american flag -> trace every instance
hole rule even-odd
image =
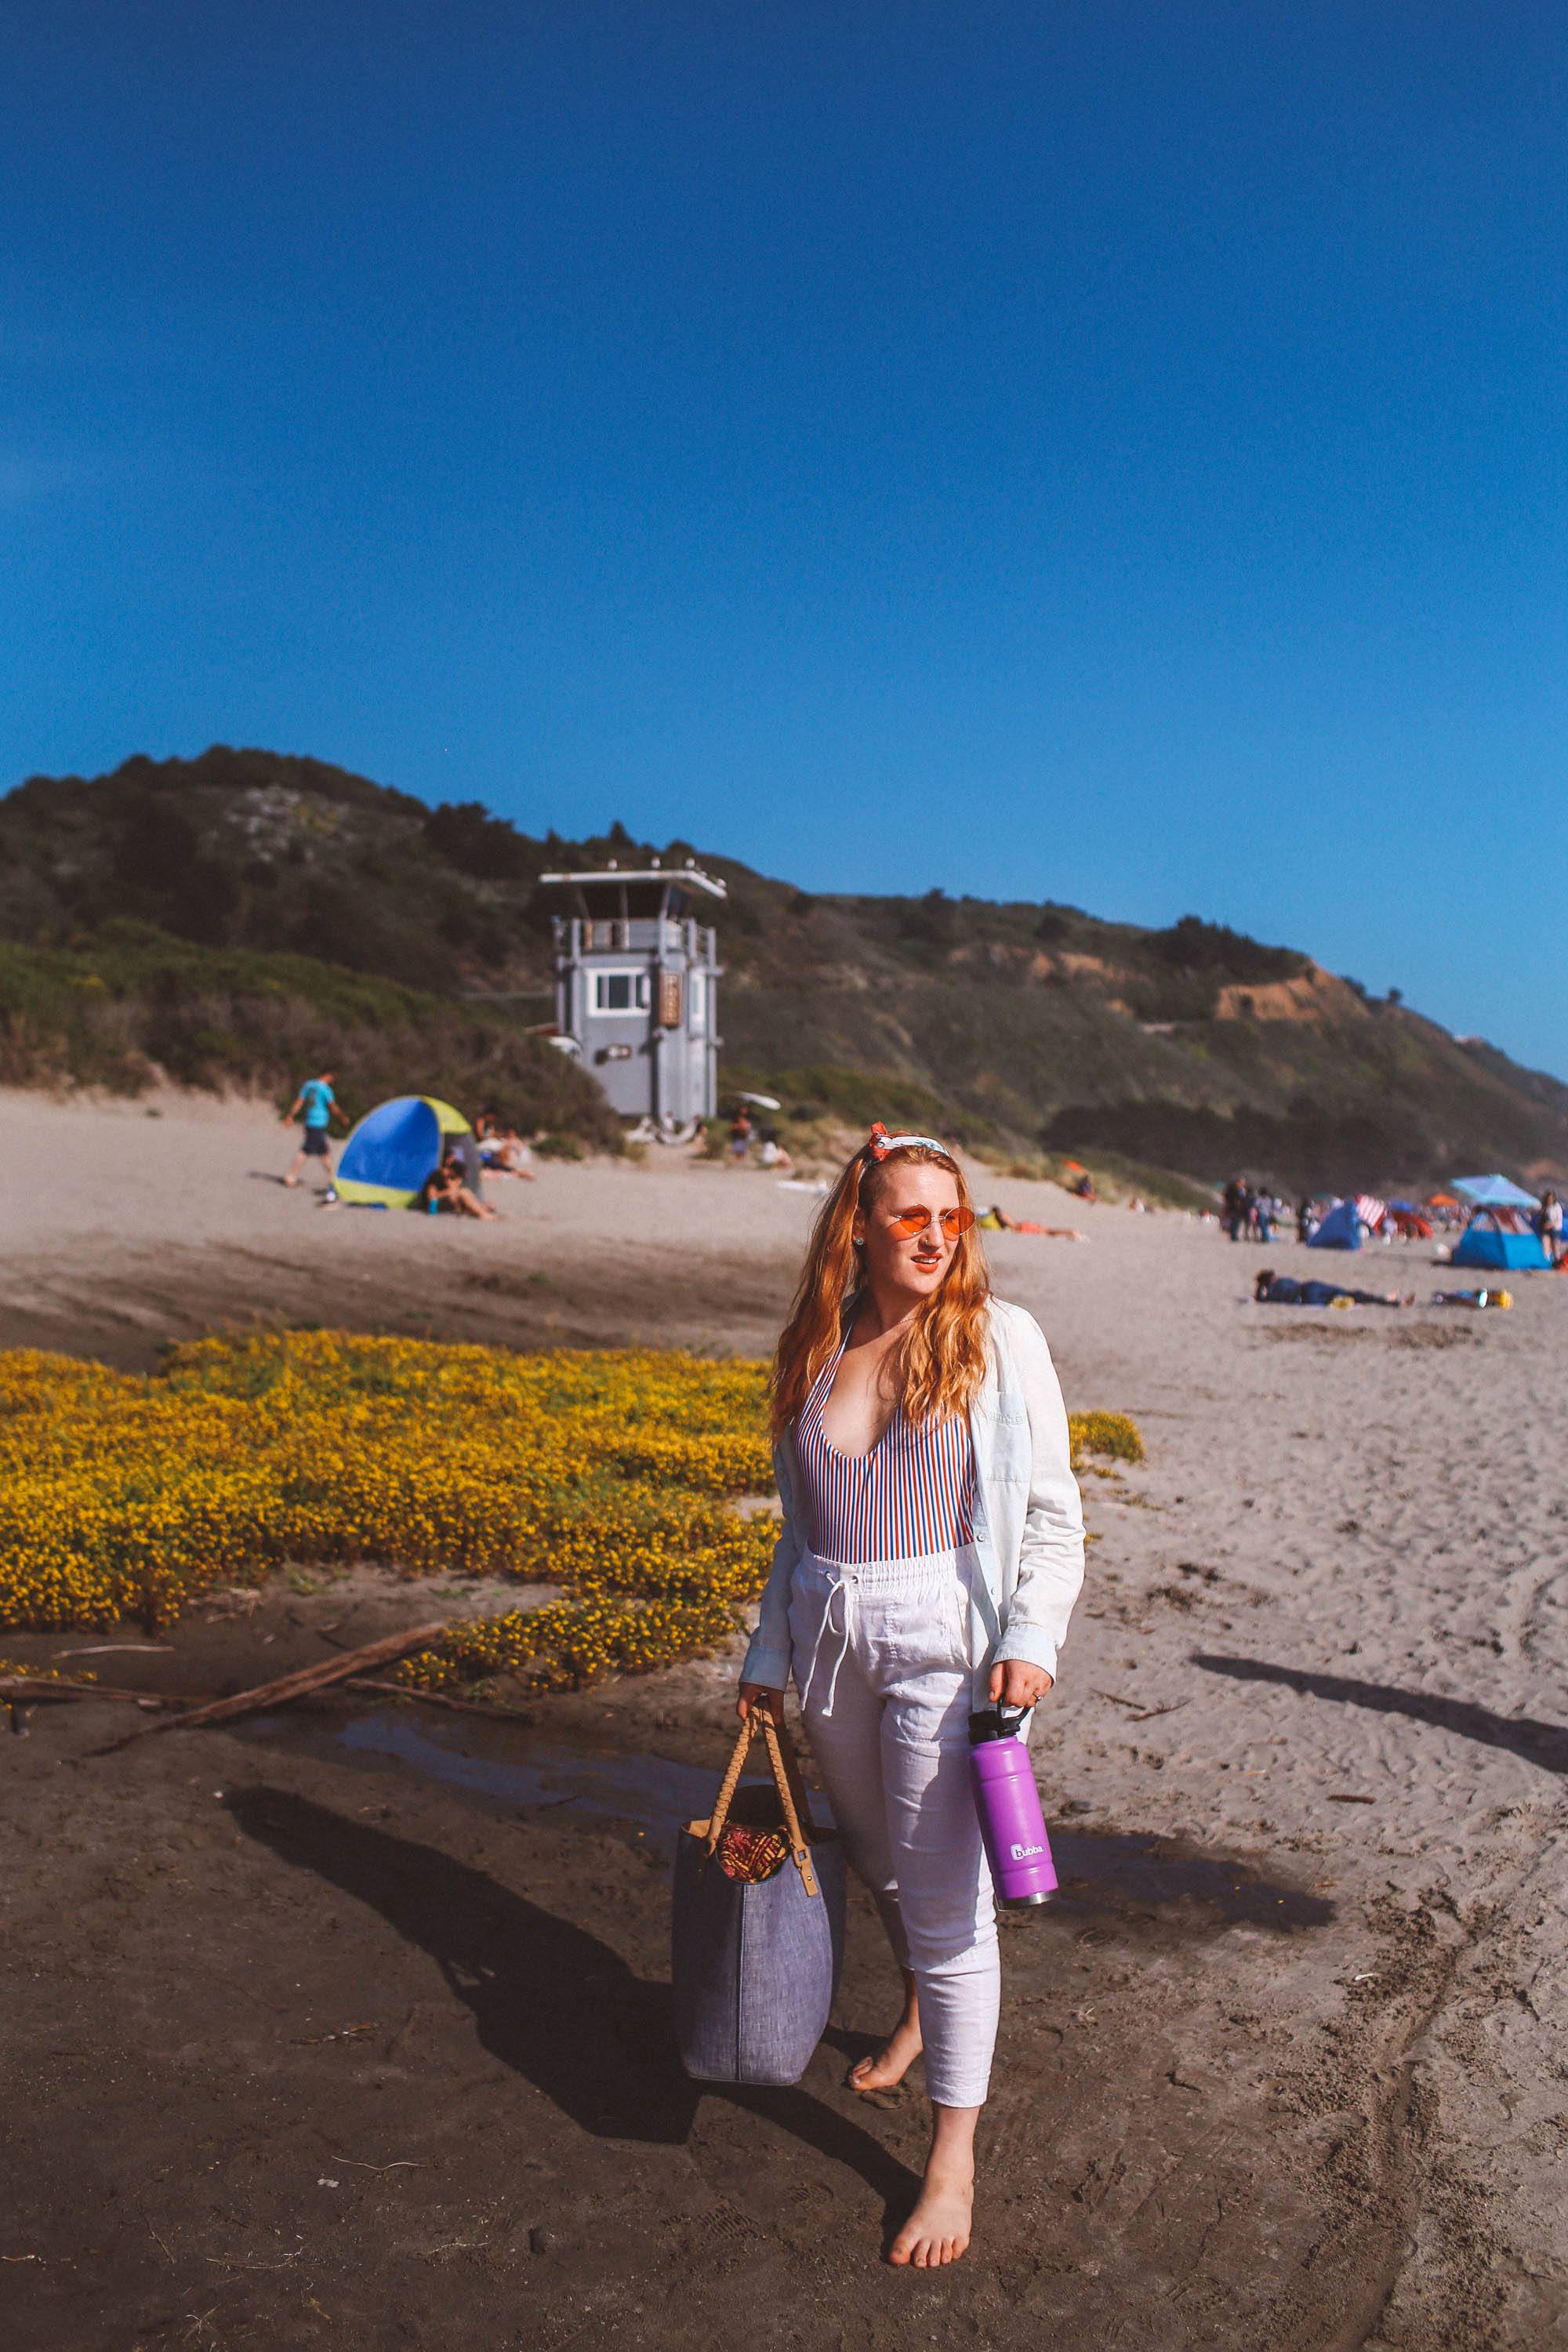
[[[1354,1207],[1356,1217],[1371,1230],[1375,1230],[1379,1226],[1386,1213],[1386,1203],[1373,1195],[1357,1195],[1354,1200]]]

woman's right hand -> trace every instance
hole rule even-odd
[[[762,1711],[771,1716],[776,1726],[784,1722],[783,1690],[753,1683],[742,1682],[737,1704],[737,1714],[742,1722],[747,1720],[754,1707],[761,1707]]]

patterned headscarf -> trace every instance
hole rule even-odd
[[[871,1128],[868,1142],[864,1149],[869,1157],[879,1162],[897,1150],[910,1148],[930,1148],[948,1158],[952,1158],[951,1148],[934,1137],[916,1134],[889,1135],[883,1123],[876,1121]]]

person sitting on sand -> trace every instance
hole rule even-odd
[[[487,1172],[498,1175],[514,1176],[524,1181],[537,1181],[531,1145],[517,1133],[515,1127],[505,1125],[493,1113],[489,1115],[488,1126],[483,1118],[475,1126],[481,1161]]]
[[[465,1182],[462,1163],[456,1154],[449,1154],[426,1179],[419,1194],[420,1206],[428,1213],[445,1213],[472,1216],[483,1220],[497,1219],[499,1213],[478,1198]]]
[[[299,1118],[302,1123],[300,1146],[290,1169],[281,1181],[289,1188],[297,1187],[300,1171],[308,1159],[320,1159],[323,1166],[329,1197],[333,1194],[334,1183],[329,1142],[330,1121],[343,1116],[332,1092],[333,1072],[328,1069],[303,1082],[292,1104],[280,1123],[287,1127]]]
[[[1277,1275],[1268,1268],[1258,1276],[1254,1292],[1254,1303],[1278,1303],[1325,1307],[1343,1299],[1353,1304],[1398,1307],[1415,1304],[1415,1294],[1374,1293],[1355,1289],[1320,1279],[1303,1281]]]
[[[1043,1332],[1026,1311],[993,1298],[962,1170],[947,1145],[877,1128],[844,1169],[819,1215],[773,1371],[773,1420],[783,1521],[736,1704],[779,1720],[792,1668],[816,1759],[847,1858],[873,1894],[904,1980],[903,2014],[881,2049],[851,2069],[849,2087],[870,2095],[898,2085],[921,2049],[934,2127],[921,2195],[888,2252],[892,2263],[933,2268],[962,2257],[970,2242],[976,2123],[989,2086],[1000,2000],[1000,1945],[969,1769],[969,1713],[992,1705],[1032,1708],[1053,1687],[1058,1654],[1083,1576],[1083,1523],[1060,1391]]]
[[[794,1162],[787,1150],[781,1141],[776,1129],[770,1127],[763,1129],[758,1157],[760,1165],[765,1169],[777,1170],[787,1173],[793,1170]]]

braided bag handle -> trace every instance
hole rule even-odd
[[[772,1768],[791,1841],[792,1855],[808,1895],[816,1895],[818,1890],[811,1863],[808,1843],[796,1809],[790,1766],[798,1771],[791,1745],[788,1765],[781,1740],[781,1727],[775,1724],[770,1712],[763,1710],[762,1720]]]
[[[766,1742],[774,1781],[791,1845],[792,1856],[808,1896],[819,1892],[810,1858],[808,1841],[795,1798],[799,1767],[786,1729],[782,1732],[768,1711],[753,1706],[743,1723],[720,1787],[703,1840],[710,1859],[717,1850],[750,1748],[761,1728]]]
[[[726,1823],[729,1811],[755,1731],[754,1717],[750,1716],[742,1724],[717,1794],[712,1813],[704,1832],[706,1848],[710,1858],[714,1853]]]

